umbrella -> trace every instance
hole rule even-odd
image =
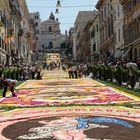
[[[137,64],[132,62],[128,62],[130,63],[127,63],[126,67],[128,67],[137,68]]]

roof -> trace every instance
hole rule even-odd
[[[79,25],[81,29],[80,30],[84,29],[86,25],[89,20],[93,20],[94,19],[97,14],[98,16],[98,11],[80,11],[77,16],[76,20],[75,21],[75,25]]]
[[[86,21],[91,19],[99,12],[97,11],[80,11],[77,16],[76,21],[75,19],[75,24],[77,24],[79,22]]]
[[[103,0],[99,0],[96,5],[95,7],[98,9],[102,1]]]

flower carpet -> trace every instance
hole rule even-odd
[[[117,138],[120,140],[134,140],[139,140],[140,136],[139,129],[140,131],[140,110],[124,108],[120,107],[93,107],[89,106],[85,107],[78,106],[76,107],[64,107],[38,108],[18,109],[8,112],[0,113],[0,128],[1,134],[0,139],[5,140],[11,139],[14,140],[18,139],[25,140],[31,140],[35,139],[38,140],[66,140],[100,140],[104,139],[109,140],[113,140]]]
[[[76,105],[101,104],[122,103],[129,102],[134,102],[139,100],[139,99],[121,91],[119,91],[110,87],[106,87],[106,86],[102,84],[92,80],[83,79],[71,80],[67,79],[57,80],[52,79],[50,80],[29,81],[26,82],[21,86],[17,89],[17,97],[13,98],[7,98],[3,99],[0,103],[0,105],[8,105],[25,106],[29,106],[50,105]]]
[[[7,95],[7,97],[0,100],[0,140],[140,140],[140,109],[127,108],[120,105],[124,103],[135,103],[140,101],[139,97],[132,96],[131,94],[124,92],[118,90],[107,86],[96,81],[89,79],[73,79],[63,78],[67,75],[61,71],[59,76],[59,71],[53,75],[53,71],[49,71],[42,80],[31,80],[27,81],[21,85],[16,89],[16,93],[17,97],[11,97]]]

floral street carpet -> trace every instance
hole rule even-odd
[[[7,98],[3,99],[0,103],[0,105],[8,105],[25,106],[29,106],[50,105],[83,105],[100,104],[121,103],[138,101],[139,99],[121,91],[119,91],[110,87],[107,87],[104,85],[95,81],[87,79],[73,79],[75,80],[64,79],[60,80],[52,79],[50,80],[28,81],[18,88],[16,94],[17,92],[17,97],[13,98]]]
[[[78,106],[76,107],[64,107],[38,108],[18,109],[8,112],[0,112],[0,133],[1,131],[0,140],[8,140],[10,139],[15,140],[104,140],[139,140],[140,136],[139,129],[140,131],[140,110],[124,108],[120,107],[93,107],[89,106],[85,107]]]
[[[140,109],[128,108],[122,106],[122,104],[126,103],[135,103],[140,101],[139,97],[132,96],[131,94],[112,88],[93,80],[89,79],[68,79],[66,74],[61,71],[50,71],[44,74],[43,80],[29,80],[21,85],[16,89],[16,93],[17,97],[12,97],[7,94],[7,97],[0,99],[0,108],[1,106],[0,115],[0,140],[140,140]]]

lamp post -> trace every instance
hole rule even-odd
[[[57,9],[56,8],[55,14],[59,14],[59,10]]]
[[[61,1],[59,0],[57,0],[56,7],[56,9],[55,14],[59,14],[59,9],[61,6]]]
[[[61,3],[60,0],[57,0],[56,8],[57,7],[61,7]]]

